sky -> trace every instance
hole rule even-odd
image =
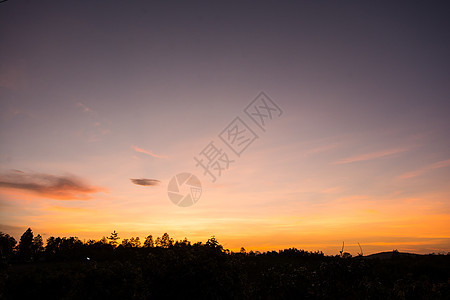
[[[225,248],[265,251],[293,247],[336,255],[345,241],[345,250],[355,255],[360,251],[359,242],[365,254],[394,250],[419,253],[450,252],[450,35],[450,7],[447,2],[379,1],[375,3],[323,1],[194,2],[166,1],[45,1],[9,0],[0,5],[0,230],[18,238],[29,227],[46,238],[53,236],[76,236],[82,239],[99,239],[116,230],[121,238],[159,236],[166,232],[176,240],[206,241],[213,234]],[[201,196],[185,207],[172,202],[169,184],[174,178],[179,195],[193,195],[193,188],[175,175],[186,173],[201,184]],[[215,152],[215,160],[203,168],[195,159],[206,164]]]

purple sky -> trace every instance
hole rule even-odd
[[[450,247],[449,167],[450,163],[450,37],[450,6],[444,1],[428,3],[410,1],[373,3],[322,1],[203,3],[163,1],[32,1],[10,0],[0,4],[0,216],[0,230],[20,234],[27,225],[45,233],[99,238],[115,229],[125,234],[172,233],[178,238],[204,239],[214,233],[232,248],[241,245],[258,249],[292,246],[336,252],[344,238],[355,245],[359,241],[373,251],[396,248],[419,252],[448,251]],[[283,115],[272,122],[265,133],[258,131],[260,137],[215,184],[195,166],[193,158],[231,122],[263,90],[283,109]],[[205,188],[198,204],[188,208],[175,207],[167,198],[166,187],[170,178],[180,172],[196,173]],[[61,194],[29,188],[29,180],[38,185],[56,179],[75,180],[76,191],[83,195]],[[161,181],[160,185],[138,186],[130,182],[130,178],[147,178]]]

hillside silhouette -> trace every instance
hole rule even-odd
[[[395,251],[363,256],[340,255],[327,256],[320,252],[311,252],[293,248],[276,251],[260,252],[246,252],[243,247],[238,253],[225,249],[214,236],[204,242],[191,243],[188,239],[175,241],[166,233],[160,237],[147,236],[142,242],[138,237],[120,239],[119,234],[114,231],[109,237],[83,242],[76,237],[49,237],[44,245],[43,239],[29,228],[22,236],[18,242],[8,234],[0,233],[1,264],[0,269],[0,299],[151,299],[155,298],[172,299],[293,299],[449,299],[450,255],[418,255],[401,253]]]

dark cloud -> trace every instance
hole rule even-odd
[[[153,179],[139,178],[141,179],[130,179],[132,183],[137,184],[135,185],[150,186],[154,186],[159,184],[160,182],[159,180]]]
[[[8,173],[0,175],[0,188],[4,188],[17,189],[31,192],[41,196],[62,200],[82,200],[91,198],[89,194],[100,192],[105,190],[102,188],[90,185],[78,177],[72,175],[58,176],[40,173],[27,173],[17,170],[13,170]]]

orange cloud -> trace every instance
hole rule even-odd
[[[387,156],[393,155],[398,153],[405,152],[409,150],[408,148],[395,148],[397,149],[383,150],[385,151],[373,152],[369,153],[351,157],[347,158],[337,161],[333,162],[333,164],[344,164],[356,162],[360,161],[364,161],[371,160]]]
[[[166,158],[168,157],[163,155],[159,155],[152,153],[152,152],[136,146],[132,146],[133,150],[137,152],[142,153],[149,155],[153,157],[160,158]]]
[[[84,200],[90,198],[90,194],[106,190],[99,187],[89,185],[79,178],[71,175],[60,176],[38,173],[26,173],[18,170],[14,170],[9,173],[0,175],[0,188],[17,189],[33,193],[42,196],[60,200]]]

